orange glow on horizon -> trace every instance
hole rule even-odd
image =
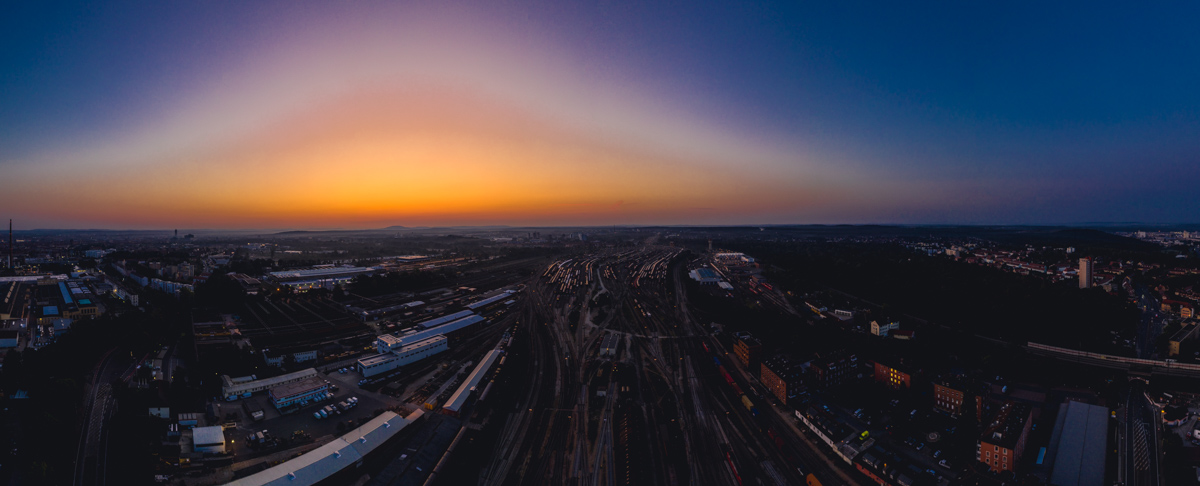
[[[196,227],[333,226],[488,224],[605,224],[652,223],[682,218],[701,220],[725,213],[749,213],[804,197],[785,186],[752,178],[709,161],[684,160],[592,136],[471,92],[431,88],[365,90],[302,110],[226,146],[173,155],[169,159],[130,163],[97,174],[57,175],[66,179],[84,179],[65,184],[46,184],[32,213],[69,214],[78,219],[139,226],[185,222]],[[773,187],[773,191],[746,191]]]

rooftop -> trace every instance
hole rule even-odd
[[[1014,402],[1008,402],[1003,405],[997,413],[991,423],[986,426],[980,440],[987,443],[1011,449],[1015,446],[1023,431],[1026,423],[1031,414],[1031,409],[1028,405]]]
[[[1105,407],[1091,405],[1079,402],[1069,401],[1060,408],[1055,427],[1048,450],[1053,455],[1052,459],[1050,483],[1057,486],[1101,486],[1104,482],[1109,414],[1109,410]]]
[[[209,426],[207,427],[197,427],[193,429],[193,442],[195,446],[211,446],[225,443],[225,438],[222,426]]]
[[[327,386],[324,380],[316,376],[312,376],[296,382],[284,384],[271,388],[270,392],[273,397],[280,398],[285,398],[313,391]]]

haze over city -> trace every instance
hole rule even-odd
[[[680,4],[386,2],[361,2],[174,2],[155,4],[11,2],[0,16],[0,206],[24,228],[377,228],[389,226],[876,223],[1067,224],[1090,222],[1191,223],[1200,207],[1199,67],[1194,4],[1137,8],[1118,4],[911,5],[854,3]]]

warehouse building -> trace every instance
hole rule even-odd
[[[223,426],[210,426],[208,427],[197,427],[192,429],[193,443],[193,448],[196,453],[225,453],[225,440]]]
[[[11,329],[4,330],[0,330],[0,348],[14,348],[19,346],[19,331]]]
[[[328,384],[320,378],[313,376],[296,382],[284,384],[271,388],[268,393],[275,407],[280,410],[293,406],[306,404],[319,396],[323,396],[328,389]]]
[[[617,352],[620,340],[620,335],[613,333],[609,333],[602,339],[599,354],[602,357],[615,357]]]
[[[473,311],[467,310],[463,310],[455,313],[424,321],[417,323],[416,326],[421,329],[427,329],[431,328],[473,315]]]
[[[390,345],[389,350],[394,349],[396,345],[405,346],[411,343],[415,343],[436,336],[442,335],[451,340],[462,331],[474,325],[485,321],[484,317],[477,315],[471,315],[448,323],[422,330],[409,331],[399,335],[399,343]]]
[[[285,384],[298,382],[310,377],[315,377],[318,373],[313,367],[303,370],[270,378],[258,379],[254,376],[248,377],[231,378],[227,375],[222,375],[222,394],[228,401],[241,397],[248,397],[251,393],[267,390]]]
[[[371,377],[390,372],[400,367],[432,356],[448,349],[448,339],[444,336],[435,336],[400,347],[389,347],[390,351],[357,360],[358,371],[365,377]],[[394,338],[394,336],[384,335],[381,339],[385,337]]]
[[[419,410],[404,418],[392,412],[385,412],[362,426],[320,447],[281,464],[226,484],[226,486],[266,486],[270,485],[309,486],[320,484],[351,484],[362,472],[357,470],[367,461],[374,461],[373,457],[387,457],[383,453],[370,456],[378,450],[387,450],[393,444],[392,440],[406,427],[422,417],[425,411]]]
[[[346,284],[359,275],[369,275],[375,272],[374,268],[346,266],[320,266],[308,269],[302,269],[270,272],[271,279],[279,285],[288,286],[298,291],[305,291],[317,288],[323,288],[332,289],[338,285]]]
[[[467,305],[468,309],[475,310],[507,298],[516,292],[511,290],[506,290],[497,294],[472,303]]]
[[[503,351],[495,349],[488,353],[485,357],[447,401],[443,408],[443,413],[448,415],[457,416],[462,407],[498,358],[502,355]]]
[[[1074,401],[1068,401],[1060,407],[1047,451],[1046,463],[1050,466],[1050,484],[1057,486],[1103,486],[1106,467],[1106,452],[1108,447],[1109,411],[1106,407],[1096,406]]]

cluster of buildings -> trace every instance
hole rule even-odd
[[[1103,481],[1110,423],[1108,408],[1084,402],[1090,398],[1079,397],[1056,404],[1046,402],[1045,394],[1009,391],[1008,386],[964,374],[931,372],[898,357],[861,358],[848,350],[825,350],[804,356],[784,354],[763,358],[761,342],[741,333],[733,339],[733,352],[739,363],[756,372],[757,378],[776,400],[792,410],[801,424],[819,437],[835,455],[881,486],[909,486],[941,483],[971,465],[961,462],[967,459],[998,476],[1007,473],[1032,474],[1057,485],[1100,486]],[[963,443],[962,433],[973,439],[974,450],[961,449],[949,454],[944,448]],[[1049,438],[1032,434],[1036,424],[1055,427]],[[956,430],[965,415],[979,428]],[[860,403],[852,402],[863,396],[875,397]],[[944,437],[925,437],[931,432]],[[873,405],[890,400],[890,405]],[[825,393],[835,389],[846,393]]]
[[[319,288],[332,289],[338,286],[347,284],[356,277],[363,275],[373,275],[377,270],[372,267],[361,267],[346,265],[318,265],[307,269],[298,269],[270,272],[268,276],[271,282],[280,286],[286,286],[298,291],[305,291]]]
[[[93,318],[104,313],[105,309],[97,295],[111,293],[112,287],[101,278],[82,275],[76,279],[63,275],[53,276],[0,277],[0,332],[0,347],[21,347],[23,338],[25,343],[35,346],[46,344],[69,330],[72,324],[78,320]]]
[[[391,334],[383,334],[377,337],[375,345],[378,353],[358,360],[356,364],[358,370],[365,378],[369,378],[390,373],[401,367],[424,359],[447,350],[452,342],[476,325],[485,322],[485,318],[470,311],[461,311],[455,313],[421,322],[414,327],[401,333]]]

